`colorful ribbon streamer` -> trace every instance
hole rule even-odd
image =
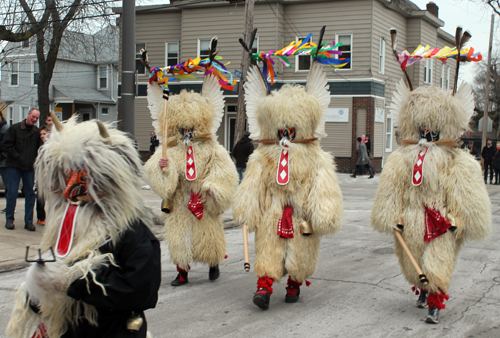
[[[424,46],[419,45],[411,55],[407,50],[398,55],[401,68],[403,70],[410,66],[413,63],[427,60],[433,58],[437,59],[446,65],[447,60],[451,58],[456,60],[458,56],[458,52],[456,48],[446,47],[442,48],[441,50],[437,48],[431,49],[429,45]],[[474,52],[474,48],[461,48],[459,60],[462,62],[478,62],[482,60],[482,56],[480,52]]]
[[[232,90],[236,82],[233,78],[231,72],[227,70],[226,65],[230,63],[224,64],[219,61],[223,58],[217,55],[211,63],[209,58],[201,59],[202,58],[190,59],[185,62],[173,66],[169,66],[162,68],[156,67],[152,68],[149,77],[149,84],[155,82],[165,87],[168,91],[168,82],[178,79],[193,79],[197,77],[192,73],[204,70],[204,75],[212,74],[216,76],[222,88],[229,90]],[[229,77],[229,80],[223,75],[228,73]],[[172,77],[167,77],[169,73]]]

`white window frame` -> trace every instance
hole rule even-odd
[[[98,90],[107,90],[108,88],[109,69],[108,65],[98,65],[97,70],[97,86]],[[101,87],[101,80],[102,78],[100,72],[101,68],[106,68],[106,75],[105,77],[106,81],[106,85],[105,87]]]
[[[147,43],[145,42],[136,42],[135,46],[136,52],[136,58],[135,56],[136,63],[137,65],[137,61],[141,62],[139,57],[140,55],[139,51],[137,51],[137,45],[142,44],[144,44],[144,49],[147,50]],[[146,75],[147,71],[145,66],[144,69],[144,73],[139,73],[137,70],[137,74],[140,75]]]
[[[11,61],[9,65],[9,87],[19,87],[19,61]],[[15,75],[17,76],[17,84],[12,84],[12,76]],[[13,72],[12,69],[13,64],[17,64],[17,70],[14,74]]]
[[[170,42],[165,42],[165,66],[168,66],[168,60],[174,58],[169,58],[168,54],[168,50],[169,44],[177,44],[178,48],[177,56],[176,58],[177,60],[175,64],[176,65],[180,63],[180,43],[177,41],[168,41]]]
[[[37,87],[37,82],[35,85],[35,63],[38,63],[38,61],[37,59],[33,59],[31,63],[31,83],[32,87]],[[38,77],[40,74],[40,72],[38,68]]]
[[[450,68],[451,67],[447,66],[446,84],[446,89],[449,89],[450,85],[449,87],[450,81]]]
[[[393,138],[393,127],[394,129],[393,122],[393,118],[390,116],[386,116],[386,123],[385,130],[386,138],[384,148],[385,146],[385,152],[392,152]],[[388,139],[390,143],[390,147],[387,147],[387,141]],[[387,131],[388,127],[389,126],[390,126],[390,130],[389,132]]]
[[[424,65],[424,84],[427,84],[432,85],[433,69],[433,59],[429,58],[431,59],[425,60]]]
[[[379,74],[384,75],[385,73],[385,40],[382,36],[380,39],[379,54]]]
[[[306,55],[300,56],[301,55],[296,55],[295,58],[295,72],[298,73],[305,72],[309,72],[310,68],[308,69],[299,69],[299,57],[307,57]],[[302,39],[302,40],[306,38],[308,36],[302,37],[300,37],[296,36],[295,41],[296,42],[297,42]],[[309,54],[310,62],[310,66],[312,66],[312,58]],[[313,38],[311,35],[311,39],[308,41],[312,41],[312,37]]]
[[[440,84],[440,88],[444,88],[445,84],[445,76],[444,78],[445,70],[444,72],[445,68],[445,66],[443,63],[441,69]]]
[[[28,48],[30,47],[30,42],[28,38],[27,40],[25,40],[20,42],[21,46],[21,49]]]
[[[10,126],[12,126],[14,123],[14,109],[11,105],[9,108],[8,106],[7,120]]]
[[[21,105],[20,108],[20,121],[22,121],[26,119],[30,109],[30,106]],[[23,115],[23,108],[27,108],[27,111],[26,116]]]
[[[208,39],[209,43],[209,47],[210,47],[210,43],[211,39],[209,38],[210,39],[202,38],[198,38],[197,45],[197,57],[201,57],[200,54],[201,48],[200,50],[201,41],[207,41]],[[202,59],[205,58],[204,56]],[[207,56],[208,58],[208,55]]]
[[[109,107],[101,107],[101,115],[109,115]],[[107,112],[105,113],[104,111],[106,110]]]
[[[339,37],[342,36],[350,36],[350,43],[351,41],[350,48],[350,52],[349,50],[350,56],[350,68],[346,68],[344,67],[340,68],[336,68],[335,71],[352,71],[353,67],[353,33],[343,33],[339,34],[336,34],[335,39],[335,40],[338,44],[339,40],[340,42]],[[339,55],[335,55],[336,58],[339,59]],[[341,57],[346,57],[343,55],[341,55]],[[337,46],[337,51],[339,50]]]

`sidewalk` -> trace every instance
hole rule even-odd
[[[34,223],[37,231],[31,232],[24,229],[24,197],[19,197],[17,201],[15,217],[15,230],[7,230],[5,227],[5,214],[0,214],[0,273],[26,267],[29,263],[25,262],[26,247],[30,245],[30,252],[35,253],[39,247],[45,228],[36,224],[36,208],[34,212]],[[155,225],[152,231],[160,240],[163,235],[162,221],[160,208],[162,199],[151,190],[143,189],[142,191],[146,206],[150,208],[155,215],[154,219]],[[224,228],[230,228],[235,226],[232,219],[232,210],[230,209],[223,214],[223,220]],[[6,207],[6,200],[3,193],[0,197],[0,211]]]

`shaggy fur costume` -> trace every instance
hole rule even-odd
[[[81,204],[76,219],[76,226],[72,247],[67,256],[57,258],[55,263],[47,263],[43,266],[36,263],[29,269],[26,281],[16,293],[16,305],[7,328],[8,337],[27,337],[40,323],[44,324],[49,337],[56,338],[84,322],[87,324],[98,325],[98,311],[94,306],[67,296],[68,287],[74,282],[81,279],[87,282],[86,289],[96,285],[105,294],[106,287],[95,278],[100,271],[116,264],[112,253],[100,253],[99,247],[106,242],[112,247],[118,244],[123,235],[128,231],[131,224],[139,220],[146,224],[152,224],[147,212],[140,192],[141,186],[142,166],[138,155],[130,139],[117,129],[108,128],[109,137],[103,139],[95,121],[77,123],[76,116],[65,123],[62,131],[53,130],[51,136],[41,149],[36,164],[36,175],[38,179],[39,191],[43,193],[46,200],[47,216],[45,230],[41,244],[45,259],[51,258],[49,247],[55,248],[61,223],[68,203],[63,194],[66,187],[65,174],[71,170],[86,170],[88,174],[87,179],[87,190],[92,200]],[[30,307],[29,300],[34,304],[38,304],[40,313],[36,314]],[[158,276],[160,271],[158,264]]]
[[[146,178],[148,183],[159,196],[166,200],[172,201],[172,212],[163,214],[165,225],[165,240],[168,245],[171,261],[187,272],[192,262],[202,262],[212,267],[218,264],[225,258],[226,242],[222,224],[222,213],[229,208],[238,180],[238,175],[228,152],[217,142],[215,133],[220,125],[223,114],[224,101],[221,89],[215,77],[210,75],[205,78],[201,94],[183,90],[179,95],[170,96],[168,103],[168,137],[169,145],[167,155],[168,160],[167,169],[164,174],[158,164],[163,152],[158,150],[145,164]],[[180,132],[181,128],[190,128],[194,130],[194,136],[208,135],[208,140],[192,141],[198,177],[193,182],[186,179],[186,148]],[[154,84],[148,86],[148,100],[157,135],[163,135],[163,107],[164,101],[160,87]],[[188,208],[191,192],[200,193],[204,208],[203,215],[200,221]]]
[[[479,164],[471,156],[459,149],[424,141],[422,146],[415,144],[403,145],[389,157],[382,173],[371,217],[371,223],[375,230],[391,234],[400,221],[404,226],[402,236],[429,281],[429,285],[425,287],[420,283],[418,276],[398,241],[395,238],[395,250],[404,275],[408,282],[421,288],[427,289],[432,293],[447,294],[458,254],[464,242],[468,240],[482,240],[489,234],[491,226],[491,213],[489,197],[484,185]],[[473,99],[471,88],[464,83],[453,97],[451,90],[447,91],[431,86],[422,86],[411,93],[402,81],[398,86],[394,102],[391,108],[399,123],[398,129],[401,139],[419,141],[421,128],[440,132],[439,140],[457,140],[466,129],[473,110]],[[429,242],[424,242],[425,228],[425,205],[436,210],[458,228],[454,231],[450,230]],[[412,181],[413,169],[419,153],[425,147],[429,147],[423,165],[423,180],[419,186],[413,186]]]
[[[235,195],[233,207],[234,219],[239,224],[247,223],[249,231],[255,231],[255,273],[258,278],[267,276],[278,282],[288,272],[293,280],[300,283],[313,274],[317,266],[321,236],[335,234],[341,227],[343,213],[342,196],[336,177],[333,157],[321,149],[319,140],[307,143],[285,143],[289,146],[290,178],[288,184],[280,186],[277,182],[277,170],[282,148],[279,144],[261,144],[249,158],[245,175]],[[326,77],[320,65],[314,64],[308,78],[307,87],[295,85],[286,85],[266,97],[266,85],[262,80],[258,68],[253,68],[249,74],[245,94],[250,131],[255,138],[279,141],[278,130],[285,128],[295,128],[296,140],[302,140],[323,137],[326,113],[330,100]],[[294,238],[288,239],[277,236],[277,226],[286,205],[293,206],[292,218],[294,229]],[[314,233],[307,237],[302,235],[299,230],[300,225],[303,220],[309,221]]]

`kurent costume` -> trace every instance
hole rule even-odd
[[[286,302],[291,303],[298,301],[302,283],[315,272],[318,262],[321,236],[335,234],[341,227],[343,213],[342,196],[336,177],[333,157],[321,149],[319,139],[326,136],[325,129],[326,114],[330,99],[326,75],[319,63],[315,61],[310,70],[306,86],[292,85],[287,84],[277,91],[268,92],[268,86],[256,65],[248,73],[245,91],[249,129],[254,139],[261,143],[249,158],[245,176],[236,192],[233,204],[234,219],[239,224],[246,224],[249,231],[255,231],[255,274],[258,279],[256,292],[253,301],[260,308],[267,309],[273,289],[272,285],[288,273]],[[314,48],[316,44],[308,44],[303,48]]]
[[[143,311],[155,307],[161,278],[161,257],[159,243],[147,226],[153,224],[142,200],[141,191],[142,164],[131,140],[122,132],[92,121],[77,123],[76,116],[63,125],[53,116],[55,125],[50,138],[41,149],[35,166],[40,191],[45,194],[47,210],[46,228],[42,241],[43,258],[29,268],[26,280],[16,293],[16,304],[6,331],[9,337],[31,337],[30,333],[37,327],[37,337],[63,338],[104,337],[125,337],[146,338],[147,326]]]
[[[223,118],[224,99],[217,77],[206,73],[201,93],[182,91],[177,95],[171,95],[167,102],[162,96],[162,89],[155,82],[148,85],[148,100],[155,130],[157,135],[164,135],[165,105],[168,101],[167,126],[168,162],[164,173],[159,165],[159,161],[163,155],[161,151],[157,151],[145,164],[147,182],[158,195],[164,199],[164,206],[168,213],[162,213],[165,224],[165,238],[171,259],[177,266],[179,273],[171,285],[178,286],[188,282],[188,272],[193,261],[210,265],[209,280],[216,280],[219,276],[219,265],[225,256],[226,242],[222,222],[222,215],[229,207],[238,182],[237,172],[228,152],[216,140],[216,132]],[[162,74],[153,73],[154,78],[161,80]],[[215,62],[205,68],[214,71]],[[162,69],[165,74],[167,68],[175,71],[176,66]],[[159,143],[166,142],[162,136]],[[197,60],[202,64],[208,60]],[[179,67],[185,69],[189,67]]]
[[[405,278],[421,293],[416,305],[422,308],[429,307],[426,323],[438,323],[439,310],[445,308],[444,301],[449,298],[448,291],[458,254],[465,241],[483,239],[490,233],[491,221],[490,199],[482,181],[481,169],[477,161],[468,154],[455,146],[455,140],[459,139],[467,127],[474,108],[474,102],[471,88],[464,82],[456,92],[429,86],[422,86],[412,91],[410,82],[407,86],[402,80],[397,86],[391,111],[403,145],[392,153],[383,169],[371,216],[371,223],[376,231],[398,235],[399,231],[425,278],[416,273],[409,254],[403,251],[404,246],[395,239],[395,251]],[[399,56],[402,70],[417,58],[427,59],[433,56],[441,60],[449,57],[456,58],[457,52],[446,47],[442,50],[431,50],[423,52],[422,48],[411,54],[405,52]],[[472,50],[457,48],[461,53],[461,59],[477,57]]]

